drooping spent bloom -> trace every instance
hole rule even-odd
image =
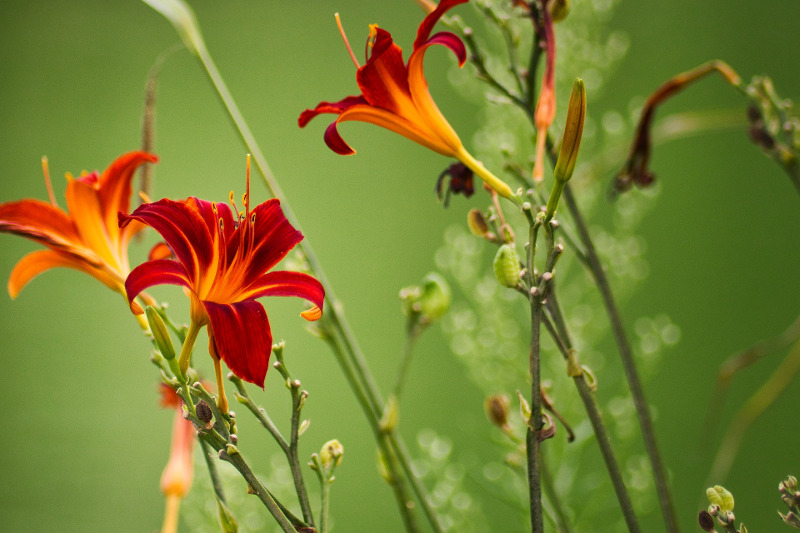
[[[325,291],[317,279],[303,273],[288,271],[270,271],[303,237],[284,216],[278,200],[271,199],[250,210],[248,169],[248,191],[243,200],[245,210],[240,213],[234,204],[232,209],[226,204],[190,198],[180,201],[165,199],[142,205],[130,215],[120,215],[119,223],[123,228],[132,223],[141,223],[156,229],[173,252],[175,259],[152,259],[135,268],[126,279],[126,289],[130,302],[143,290],[154,285],[169,284],[183,286],[191,301],[191,323],[187,339],[192,345],[199,330],[208,324],[209,350],[214,361],[222,411],[225,403],[219,360],[224,361],[233,373],[242,379],[263,387],[272,347],[272,336],[266,310],[256,299],[265,296],[295,296],[306,299],[314,306],[300,315],[309,320],[320,318]],[[184,372],[188,365],[190,351],[181,353],[180,364]]]
[[[547,6],[548,0],[544,0],[540,21],[534,17],[537,33],[542,37],[546,60],[545,65],[545,71],[543,77],[538,100],[534,115],[534,122],[536,129],[536,145],[535,164],[533,172],[533,179],[536,184],[543,180],[543,162],[548,129],[555,117],[556,111],[555,80],[555,52],[556,48],[553,21]]]
[[[169,459],[161,477],[160,486],[166,500],[166,509],[161,533],[173,533],[177,531],[180,502],[186,495],[191,487],[194,471],[192,453],[196,431],[192,423],[183,417],[182,413],[181,400],[172,388],[165,384],[161,384],[160,388],[161,396],[161,406],[165,408],[171,408],[175,410],[173,422],[171,447]]]
[[[357,68],[356,80],[362,94],[347,97],[337,102],[322,101],[313,109],[306,109],[298,119],[299,126],[304,127],[315,117],[323,113],[339,115],[327,129],[324,138],[329,148],[342,156],[356,153],[338,133],[338,124],[347,121],[368,122],[390,130],[440,154],[458,159],[500,194],[508,198],[514,196],[509,186],[490,172],[465,149],[460,139],[434,102],[429,92],[423,69],[424,56],[429,47],[436,44],[443,45],[455,54],[461,67],[466,62],[467,54],[463,43],[454,33],[442,32],[431,35],[433,27],[448,10],[469,0],[442,0],[425,18],[420,25],[408,63],[404,63],[401,48],[393,42],[391,34],[376,25],[371,25],[367,45],[369,54],[364,65],[359,65],[350,49],[351,56]]]
[[[66,199],[67,211],[59,208],[52,193],[46,163],[43,159],[46,181],[50,195],[50,204],[33,198],[0,204],[0,231],[20,235],[43,244],[48,250],[35,251],[22,258],[13,269],[8,282],[9,295],[14,299],[30,280],[45,271],[55,267],[70,267],[87,273],[113,290],[125,295],[125,279],[130,271],[127,249],[131,237],[145,227],[138,222],[121,229],[117,223],[117,213],[128,213],[131,191],[131,182],[137,168],[144,163],[157,161],[156,156],[137,150],[120,156],[101,175],[96,172],[84,174],[77,178],[67,175]]]

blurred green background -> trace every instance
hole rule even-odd
[[[454,198],[446,211],[433,197],[433,183],[448,161],[391,133],[367,125],[346,125],[341,131],[359,155],[338,157],[321,142],[326,119],[318,119],[303,131],[295,127],[298,113],[322,100],[336,100],[355,91],[352,66],[331,16],[339,11],[358,55],[368,23],[379,22],[408,50],[422,16],[414,1],[368,2],[353,0],[275,3],[243,0],[235,2],[193,1],[206,41],[324,266],[383,389],[391,386],[402,349],[404,324],[396,293],[432,270],[445,227],[463,221],[468,207],[485,205],[485,197]],[[34,280],[14,302],[0,294],[0,332],[4,449],[0,457],[0,531],[156,531],[164,507],[157,482],[167,457],[172,413],[157,408],[157,370],[148,362],[149,347],[121,299],[86,275],[59,269]],[[630,331],[638,317],[667,314],[681,329],[681,342],[668,348],[647,383],[648,397],[658,413],[656,426],[684,530],[693,531],[711,456],[698,450],[718,364],[738,349],[781,332],[797,317],[800,199],[781,171],[750,144],[743,126],[658,146],[652,161],[662,193],[641,225],[650,273],[622,307]],[[6,0],[0,3],[0,157],[4,174],[0,201],[46,196],[38,160],[47,154],[56,192],[63,205],[63,173],[105,168],[116,156],[138,147],[145,80],[157,56],[179,41],[168,22],[141,2],[34,2]],[[622,115],[668,77],[713,58],[725,59],[746,78],[766,72],[783,96],[800,97],[797,31],[800,7],[797,1],[747,2],[677,0],[670,2],[620,2],[607,21],[608,30],[627,34],[628,52],[600,95],[589,94],[589,117]],[[332,509],[337,531],[400,531],[390,491],[377,475],[372,436],[328,349],[303,331],[298,301],[266,301],[276,339],[286,338],[289,367],[311,393],[304,415],[313,419],[300,450],[305,458],[334,436],[344,442],[345,458],[333,489]],[[182,49],[165,60],[159,82],[155,151],[159,156],[153,197],[224,199],[245,189],[245,151],[195,59]],[[402,406],[401,432],[412,443],[420,428],[434,428],[461,449],[492,450],[480,391],[462,377],[465,373],[436,327],[420,341]],[[779,531],[777,483],[788,474],[800,474],[797,417],[800,389],[796,382],[749,432],[726,486],[737,496],[737,515],[754,531]],[[447,85],[452,58],[436,51],[426,66],[432,94],[468,146],[479,119],[477,103],[464,100]],[[666,106],[662,114],[706,108],[744,114],[743,99],[718,79],[708,79]],[[725,421],[777,365],[778,356],[763,360],[738,378],[725,412]],[[276,373],[269,374],[266,391],[253,394],[278,420],[288,417],[289,401]],[[244,424],[242,439],[254,444],[245,451],[260,472],[268,472],[273,448],[253,424]],[[0,279],[6,279],[17,260],[36,246],[18,237],[0,236]],[[184,321],[186,306],[181,291],[167,288],[153,293],[171,303],[172,317]],[[601,197],[595,209],[597,228],[608,227],[614,206]],[[131,253],[140,261],[154,239],[151,235]],[[515,530],[495,510],[493,530]],[[252,199],[266,200],[266,190],[255,180]],[[648,532],[657,530],[657,512],[643,519]],[[194,358],[210,374],[202,348]],[[573,0],[575,11],[590,0]]]

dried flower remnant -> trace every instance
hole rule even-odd
[[[454,33],[442,32],[431,35],[432,28],[448,10],[469,0],[442,0],[421,22],[407,65],[403,60],[401,48],[395,44],[390,33],[375,25],[371,25],[367,44],[368,56],[363,67],[358,63],[345,37],[345,42],[357,68],[356,79],[362,94],[347,97],[337,102],[322,101],[313,109],[305,109],[298,118],[299,127],[304,127],[316,116],[325,113],[339,115],[326,131],[323,138],[330,149],[342,156],[356,153],[337,132],[339,123],[347,121],[367,122],[388,129],[440,154],[457,159],[468,167],[500,195],[512,199],[513,194],[509,186],[490,172],[465,149],[460,139],[434,102],[429,92],[423,69],[424,56],[429,47],[436,44],[445,46],[455,54],[461,67],[468,57],[463,43]]]
[[[660,86],[645,102],[628,157],[623,169],[617,174],[614,184],[614,191],[618,193],[625,192],[631,188],[634,184],[640,187],[646,187],[653,183],[655,175],[649,168],[649,161],[651,153],[651,128],[657,107],[669,98],[682,90],[694,82],[715,71],[720,73],[727,82],[735,87],[739,87],[741,82],[740,77],[731,67],[722,61],[717,60],[709,62],[689,71],[677,75]]]

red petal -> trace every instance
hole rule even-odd
[[[304,273],[289,271],[274,271],[263,275],[248,286],[240,297],[244,299],[253,299],[264,296],[293,296],[305,299],[322,310],[325,292],[320,282],[316,279]]]
[[[329,102],[325,101],[321,102],[313,109],[307,109],[301,113],[298,119],[298,124],[300,128],[304,127],[314,118],[320,114],[326,113],[335,114],[339,114],[352,106],[366,103],[366,100],[360,95],[356,96],[349,96],[337,102]]]
[[[434,26],[444,14],[450,9],[460,4],[466,3],[469,0],[441,0],[434,11],[427,15],[420,25],[414,45],[415,50],[426,43],[429,39],[430,34]]]
[[[180,202],[163,199],[155,203],[143,204],[130,215],[119,214],[119,227],[123,227],[131,220],[138,220],[156,230],[166,242],[192,279],[198,279],[200,271],[208,268],[212,260],[213,254],[212,238],[206,223],[197,208],[197,204],[191,199]]]
[[[271,269],[280,261],[303,239],[303,235],[290,224],[283,212],[277,199],[272,199],[257,206],[253,212],[255,216],[254,237],[255,246],[251,253],[247,267],[248,272],[245,278],[245,283],[249,283],[254,279]]]
[[[232,304],[220,304],[206,301],[202,302],[210,319],[210,325],[217,354],[227,365],[232,372],[243,380],[253,383],[263,388],[271,353],[272,337],[266,312],[260,303],[251,300]]]
[[[183,265],[175,261],[164,259],[159,259],[146,262],[138,266],[130,273],[125,281],[125,288],[129,302],[132,302],[143,290],[156,285],[166,284],[183,286],[193,290],[191,282]]]
[[[435,44],[439,44],[444,46],[451,50],[457,57],[459,67],[463,67],[464,64],[467,58],[467,54],[465,46],[461,39],[455,34],[448,32],[440,32],[431,37],[424,46]]]
[[[402,56],[402,51],[399,46],[393,43],[391,35],[385,30],[378,28],[372,50],[368,62],[357,71],[356,79],[364,97],[370,105],[383,108],[399,115],[411,118],[415,115],[408,84],[408,72]]]
[[[352,155],[356,153],[343,139],[340,135],[337,128],[338,124],[338,119],[329,125],[324,134],[324,140],[326,144],[331,150],[340,155]]]

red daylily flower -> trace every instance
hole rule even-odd
[[[265,308],[255,299],[265,296],[296,296],[309,300],[315,307],[300,314],[310,321],[320,317],[325,291],[317,279],[303,273],[286,271],[270,271],[304,237],[286,219],[277,200],[269,200],[249,210],[249,200],[245,199],[245,213],[234,213],[228,205],[190,198],[181,202],[165,199],[142,205],[130,215],[120,214],[119,221],[121,227],[137,222],[154,228],[163,238],[174,254],[175,259],[154,259],[137,266],[125,281],[129,302],[145,289],[154,285],[169,284],[183,286],[191,301],[192,323],[189,334],[195,334],[204,325],[209,325],[210,352],[215,361],[220,397],[224,398],[218,361],[223,360],[234,374],[263,388],[272,346],[272,336]]]
[[[468,57],[463,42],[451,32],[440,32],[431,36],[432,28],[448,10],[469,0],[442,0],[426,17],[420,25],[408,63],[404,64],[401,48],[394,43],[390,33],[374,25],[370,26],[370,33],[367,44],[370,52],[365,65],[357,67],[356,79],[362,94],[347,97],[337,102],[322,101],[313,109],[306,109],[298,119],[299,126],[304,127],[315,117],[323,113],[337,114],[337,118],[326,130],[324,138],[329,148],[342,156],[356,153],[343,139],[338,132],[338,124],[347,121],[368,122],[390,130],[440,154],[457,159],[469,167],[500,194],[510,198],[513,194],[508,186],[489,172],[467,152],[458,136],[437,107],[429,92],[423,69],[424,54],[432,44],[440,44],[450,49],[456,56],[461,67]]]
[[[0,204],[0,231],[20,235],[45,245],[49,249],[32,252],[21,259],[13,269],[8,282],[8,292],[14,299],[30,280],[45,271],[55,267],[70,267],[90,274],[113,290],[125,295],[125,279],[130,271],[127,252],[128,242],[133,235],[145,227],[138,222],[120,230],[116,215],[128,212],[131,192],[131,181],[138,166],[146,162],[157,162],[157,157],[139,150],[120,156],[101,174],[94,172],[74,178],[68,175],[66,194],[67,212],[57,206],[51,192],[51,203],[30,199]]]

